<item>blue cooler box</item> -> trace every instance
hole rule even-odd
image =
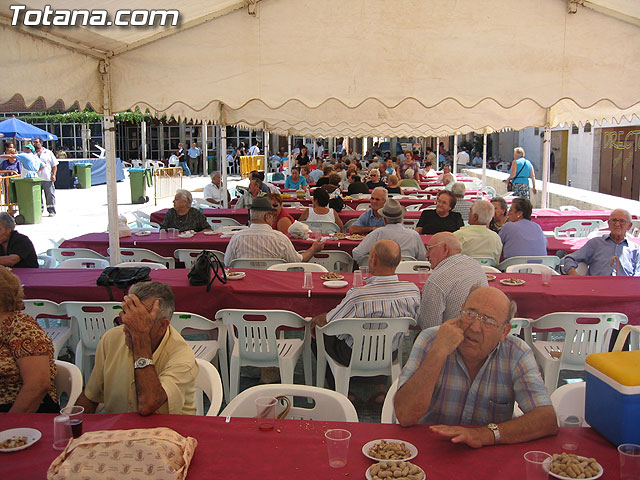
[[[605,437],[615,445],[626,443],[640,444],[640,351],[625,351],[592,354],[587,357],[585,370],[586,374],[585,417],[590,426]]]

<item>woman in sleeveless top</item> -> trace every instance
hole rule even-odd
[[[321,188],[316,188],[313,193],[313,206],[302,212],[299,221],[324,221],[336,223],[342,230],[343,224],[337,212],[330,208],[328,208],[329,200],[329,193],[325,190]]]
[[[505,182],[512,181],[514,194],[519,197],[530,199],[529,184],[529,177],[532,181],[532,190],[534,194],[538,193],[535,187],[535,174],[533,166],[529,160],[524,157],[525,153],[523,148],[517,146],[514,150],[514,159],[512,163],[509,177],[503,181]]]

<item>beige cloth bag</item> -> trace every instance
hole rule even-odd
[[[64,450],[51,464],[47,473],[47,479],[52,480],[89,478],[94,479],[120,478],[125,479],[186,479],[188,468],[197,446],[197,439],[190,437],[186,438],[169,428],[160,427],[149,429],[138,429],[88,432],[76,439],[72,439]]]

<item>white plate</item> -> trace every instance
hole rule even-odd
[[[322,284],[328,288],[336,288],[334,289],[342,288],[348,285],[348,282],[343,280],[331,280],[327,281],[324,281]]]
[[[25,449],[29,447],[35,443],[40,439],[42,435],[40,431],[36,429],[28,428],[16,428],[14,429],[7,430],[0,432],[0,443],[13,437],[20,436],[27,437],[27,443],[24,445],[18,447],[5,449],[0,448],[0,452],[4,453],[17,451]]]
[[[346,237],[347,240],[356,241],[361,241],[366,237],[362,236],[356,236],[357,234],[355,235],[350,235]]]
[[[548,471],[549,475],[555,478],[563,480],[573,480],[572,477],[565,476],[561,475]],[[596,463],[600,469],[600,473],[592,477],[587,477],[589,478],[585,480],[594,480],[600,478],[603,474],[603,469],[601,465],[597,462]],[[543,462],[543,468],[549,470],[554,458],[550,457]],[[588,458],[583,456],[577,456],[577,458],[582,459]]]
[[[134,234],[134,235],[139,236],[147,236],[151,234],[151,232],[149,231],[139,231]]]
[[[326,280],[340,280],[344,279],[344,276],[340,274],[335,274],[338,275],[334,278],[325,278],[325,275],[327,275],[327,273],[324,273],[321,277],[321,279]]]
[[[194,234],[188,233],[182,233],[177,235],[179,236],[177,237],[182,238],[191,238],[195,235]]]
[[[492,281],[496,279],[496,276],[491,274],[486,274],[487,279],[488,281]]]
[[[204,235],[214,235],[218,232],[215,232],[211,230],[208,230],[203,232]]]
[[[522,285],[526,283],[525,280],[519,279],[517,279],[513,278],[515,279],[500,279],[500,283],[507,286],[517,286]],[[513,282],[509,280],[517,280],[517,282]]]
[[[229,272],[226,274],[228,280],[238,280],[243,278],[246,276],[246,272]]]
[[[367,480],[373,480],[373,476],[370,473],[370,469],[376,464],[374,464],[369,467],[369,469],[368,467],[365,473],[365,476]],[[416,465],[412,463],[412,465],[413,465],[420,469],[424,476],[423,478],[426,480],[426,475],[423,469],[417,465]],[[386,477],[389,478],[394,478],[392,477]],[[402,460],[405,461],[407,460]]]
[[[406,441],[395,439],[377,439],[369,442],[365,444],[362,448],[362,453],[368,458],[377,462],[382,461],[408,461],[416,457],[418,453],[417,448],[412,444]],[[387,443],[392,442],[399,442],[404,443],[410,452],[410,456],[404,459],[398,460],[386,460],[375,458],[369,455],[368,452],[375,444],[381,441],[381,440],[385,440]]]

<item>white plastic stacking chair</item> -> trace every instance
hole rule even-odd
[[[470,257],[477,261],[482,265],[496,267],[497,264],[494,258],[490,257],[477,257],[473,256],[475,257]]]
[[[559,209],[561,211],[577,211],[581,210],[577,207],[572,205],[566,205],[564,206],[560,206]]]
[[[486,273],[502,273],[501,271],[494,267],[487,265],[481,265],[482,270]]]
[[[282,383],[289,384],[293,383],[294,368],[299,358],[303,354],[304,371],[306,384],[312,385],[312,378],[310,336],[310,326],[302,317],[295,313],[283,310],[258,310],[224,309],[217,312],[216,319],[222,320],[227,328],[229,342],[233,344],[230,366],[230,397],[231,401],[239,393],[240,367],[248,365],[261,367],[276,366],[280,368],[280,375]],[[276,331],[280,327],[304,328],[304,338],[278,338]]]
[[[407,261],[417,261],[417,259],[411,256],[405,255],[404,254],[401,258],[401,263]],[[367,266],[368,264],[369,259],[369,255],[367,255],[362,258],[358,264],[361,265]]]
[[[168,167],[177,167],[179,163],[178,157],[175,155],[171,155],[168,159]]]
[[[121,262],[123,263],[116,264],[115,267],[147,267],[152,270],[156,270],[167,269],[167,266],[164,264],[152,262]]]
[[[551,401],[557,416],[564,415],[578,415],[584,419],[585,415],[585,404],[586,382],[575,382],[577,383],[566,384],[557,388],[550,396]],[[583,427],[590,427],[584,420]]]
[[[174,257],[176,257],[179,262],[183,262],[185,264],[185,268],[191,268],[191,267],[199,255],[202,251],[202,249],[176,249],[174,252]],[[206,250],[213,254],[218,258],[222,265],[224,265],[224,252],[216,250]]]
[[[511,320],[511,329],[509,335],[520,336],[524,329],[526,332],[530,324],[530,320],[526,318],[516,317]]]
[[[233,218],[221,217],[206,217],[206,219],[213,231],[215,231],[225,226],[240,226],[242,225]]]
[[[395,415],[394,402],[395,395],[397,392],[398,387],[399,379],[396,379],[391,385],[385,397],[382,409],[381,416],[381,423],[386,423],[390,424],[394,423],[398,423],[397,419]]]
[[[348,232],[349,227],[350,227],[357,222],[358,218],[353,218],[344,223],[343,230],[345,233],[349,233]]]
[[[337,233],[342,232],[340,228],[335,222],[323,221],[304,221],[300,223],[310,226],[308,227],[313,231],[318,231],[322,233]]]
[[[497,196],[497,192],[495,188],[491,186],[486,186],[484,189],[488,196],[492,198]]]
[[[405,227],[411,229],[415,229],[420,219],[416,218],[404,218],[401,223]]]
[[[99,269],[103,269],[109,267],[110,265],[109,261],[105,259],[91,258],[83,258],[77,257],[75,258],[70,258],[61,262],[57,268],[62,269],[73,269],[82,268]]]
[[[423,204],[419,203],[421,204],[413,204],[406,207],[406,211],[419,211],[423,206]]]
[[[76,351],[75,362],[82,372],[85,380],[87,381],[93,368],[95,354],[98,343],[106,331],[114,326],[114,321],[122,310],[121,302],[63,302],[59,305],[77,326],[80,339],[76,347]]]
[[[605,222],[598,220],[571,220],[560,226],[554,228],[554,236],[557,237],[565,236],[576,237],[587,237],[592,232],[598,230],[605,225]]]
[[[430,271],[431,267],[429,261],[401,261],[396,268],[396,273],[413,273],[418,274],[421,270],[425,270]]]
[[[168,269],[175,269],[175,259],[171,257],[164,257],[150,250],[142,248],[121,248],[121,263],[138,262],[151,262],[164,264]]]
[[[369,209],[370,208],[370,204],[368,203],[359,203],[356,208],[357,211],[365,211]]]
[[[289,397],[294,400],[286,419],[325,421],[358,422],[358,416],[355,408],[348,398],[334,391],[307,385],[283,384],[266,384],[248,388],[235,397],[225,408],[219,416],[246,417],[251,418],[256,416],[255,400],[262,396],[277,397],[283,395]],[[308,399],[313,400],[313,407],[302,406],[302,399],[307,399],[306,403],[310,403]],[[285,409],[281,401],[276,407],[276,415]],[[295,401],[296,406],[292,405]]]
[[[584,371],[586,357],[590,354],[608,351],[609,343],[611,336],[611,330],[620,328],[620,325],[628,323],[627,316],[621,313],[562,312],[544,315],[531,324],[538,331],[543,330],[562,329],[565,333],[565,341],[534,340],[531,345],[538,363],[541,367],[544,376],[545,386],[550,394],[557,388],[560,369]],[[579,319],[597,323],[578,323]]]
[[[229,385],[227,351],[227,330],[222,321],[217,320],[213,321],[205,317],[196,314],[184,312],[174,312],[171,319],[171,325],[184,336],[193,333],[204,334],[209,338],[201,340],[185,339],[191,348],[196,358],[212,363],[218,366],[218,370],[221,374],[225,391],[225,397],[229,399]],[[214,330],[217,330],[217,338],[212,337]]]
[[[497,267],[500,270],[504,272],[506,268],[512,265],[525,264],[541,264],[546,265],[553,269],[556,269],[560,263],[560,258],[554,255],[552,256],[517,256],[511,257],[501,262]]]
[[[317,355],[317,383],[318,387],[324,387],[327,362],[334,376],[336,391],[347,396],[349,388],[350,378],[354,376],[369,376],[386,375],[391,376],[391,382],[395,381],[400,374],[402,358],[402,340],[395,361],[392,354],[393,340],[397,334],[405,334],[411,325],[415,325],[415,320],[407,317],[397,318],[347,318],[332,321],[322,327],[316,327]],[[353,339],[353,344],[350,365],[346,367],[338,363],[326,353],[323,334],[332,335],[349,334]]]
[[[54,257],[53,257],[49,255],[39,254],[41,255],[37,255],[38,264],[38,268],[44,268],[46,269],[55,268],[57,263]]]
[[[560,275],[557,271],[553,269],[546,265],[540,264],[534,264],[531,263],[527,264],[521,264],[511,265],[506,268],[505,273],[526,273],[541,274],[547,271],[554,275]]]
[[[61,248],[52,248],[47,250],[47,255],[52,256],[59,263],[72,258],[91,258],[104,259],[108,260],[108,258],[98,253],[93,250],[85,248]]]
[[[301,262],[293,262],[289,263],[282,263],[269,266],[266,270],[279,271],[292,271],[315,272],[329,272],[326,268],[321,265],[313,263]]]
[[[617,352],[621,351],[628,337],[630,336],[629,350],[640,350],[640,326],[636,325],[625,325],[621,330],[616,339],[616,341],[612,351]]]
[[[323,250],[316,253],[309,259],[309,263],[317,264],[322,266],[331,272],[352,272],[353,270],[354,259],[349,253],[337,250]]]
[[[218,204],[212,203],[203,198],[193,198],[192,205],[193,207],[197,208],[201,206],[205,208],[216,209],[216,208],[220,208],[222,207]]]
[[[138,227],[141,228],[147,229],[151,231],[157,232],[160,230],[160,226],[158,223],[150,221],[150,215],[140,210],[131,212],[131,213],[135,219]]]
[[[231,261],[229,268],[259,269],[264,270],[268,268],[269,266],[281,263],[285,263],[285,261],[281,259],[267,258],[239,258]]]
[[[210,363],[202,359],[196,358],[196,362],[199,368],[199,371],[195,381],[195,393],[194,397],[196,405],[196,415],[204,415],[204,401],[203,394],[206,395],[210,402],[210,406],[205,416],[216,416],[220,409],[223,398],[223,388],[219,374],[215,367]]]
[[[37,299],[23,299],[25,306],[23,312],[36,320],[40,324],[47,335],[52,341],[54,348],[54,359],[57,358],[60,352],[72,335],[72,322],[68,319],[60,321],[67,325],[59,326],[52,326],[50,320],[53,317],[61,317],[66,315],[65,311],[62,309],[58,303],[49,300]]]
[[[60,407],[73,406],[83,389],[83,383],[82,374],[79,368],[75,365],[66,361],[55,360],[57,371],[55,379],[55,384],[59,402],[62,395],[66,396],[67,400],[65,404],[60,403]]]

